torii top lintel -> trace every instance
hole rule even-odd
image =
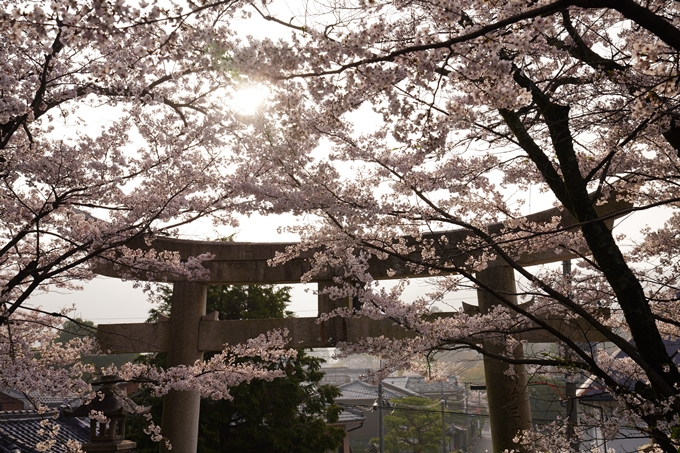
[[[215,258],[202,264],[210,271],[209,278],[203,283],[214,284],[241,284],[298,283],[304,274],[310,270],[309,258],[312,252],[304,254],[281,265],[270,266],[268,261],[275,257],[277,252],[284,252],[287,247],[296,245],[293,243],[276,243],[204,241],[197,241],[160,237],[154,239],[149,247],[142,240],[129,244],[133,248],[164,250],[178,252],[183,260],[206,253],[212,254]],[[431,276],[426,270],[418,274],[400,258],[391,258],[380,260],[374,258],[370,262],[370,271],[372,276],[377,279],[405,277],[427,277]],[[454,264],[462,266],[471,254],[462,252],[456,253],[457,245],[473,234],[467,230],[460,229],[424,234],[423,238],[438,239],[445,235]],[[521,266],[527,266],[559,261],[574,257],[570,252],[548,249],[522,255],[517,261]],[[575,220],[565,209],[553,208],[526,216],[527,221],[538,223],[546,223],[556,217],[560,218],[560,227],[565,228],[576,224]],[[613,194],[606,202],[597,208],[599,215],[605,217],[610,227],[617,215],[631,207],[630,202],[618,200]],[[97,274],[113,277],[121,277],[121,273],[112,265],[100,264],[94,270]],[[311,281],[329,281],[334,277],[332,269],[314,277]],[[505,226],[501,223],[488,225],[488,233],[493,234],[500,232]],[[181,277],[166,274],[167,281],[183,281]]]

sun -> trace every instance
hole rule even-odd
[[[265,87],[261,85],[248,85],[238,89],[231,95],[231,101],[235,110],[244,115],[253,115],[260,109],[269,95],[269,90]]]

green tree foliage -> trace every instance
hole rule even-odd
[[[406,452],[413,453],[437,453],[441,450],[442,430],[441,408],[437,402],[426,398],[418,397],[404,397],[396,401],[395,407],[390,414],[384,417],[385,435],[384,439],[386,451],[390,453]],[[370,442],[378,442],[375,438]]]
[[[93,321],[88,320],[84,320],[80,318],[74,318],[73,320],[69,319],[64,322],[55,341],[63,344],[75,338],[90,337],[96,336],[96,327]]]
[[[201,400],[198,453],[209,453],[225,451],[283,453],[294,451],[302,453],[318,453],[338,448],[344,436],[344,429],[327,425],[338,420],[341,409],[333,401],[340,392],[336,387],[319,384],[324,374],[320,369],[322,359],[309,356],[301,350],[295,360],[278,363],[271,367],[284,370],[286,375],[270,382],[257,380],[231,388],[232,400]],[[276,287],[272,285],[233,286],[212,286],[208,288],[207,312],[219,311],[222,320],[279,318],[292,316],[292,312],[285,310],[290,301],[290,287]],[[159,446],[150,440],[142,431],[145,426],[144,420],[130,420],[128,437],[138,443],[136,451],[140,453],[155,453]],[[149,321],[156,321],[159,315],[169,315],[170,309],[171,287],[162,287],[160,304],[150,312]],[[152,405],[151,414],[157,421],[161,417],[162,400],[145,393],[137,397],[139,404]],[[147,355],[144,360],[163,366],[166,362],[165,354]]]
[[[235,285],[233,286],[212,286],[208,288],[208,312],[216,311],[220,312],[220,319],[229,320],[256,319],[291,317],[294,313],[285,309],[290,301],[290,287],[277,288],[272,285],[257,285],[241,286]]]
[[[554,421],[559,418],[564,419],[567,417],[567,408],[565,404],[566,395],[565,392],[566,384],[564,380],[545,375],[538,375],[531,378],[530,383],[530,400],[533,422],[537,424],[546,424]]]
[[[277,288],[273,285],[221,285],[219,286],[209,286],[207,294],[207,312],[219,311],[221,320],[265,319],[289,317],[293,316],[293,312],[285,310],[290,301],[290,287],[286,286]],[[158,307],[150,310],[147,322],[154,322],[158,320],[158,315],[170,315],[170,298],[172,291],[171,286],[161,286],[159,290],[160,296]]]
[[[198,451],[207,453],[229,451],[246,453],[277,452],[320,453],[338,448],[345,434],[342,428],[328,426],[326,421],[337,421],[341,409],[333,402],[339,391],[336,387],[319,384],[324,372],[319,371],[322,360],[307,355],[301,350],[297,359],[281,365],[287,376],[268,382],[259,379],[236,387],[232,390],[233,400],[229,401],[202,400]]]

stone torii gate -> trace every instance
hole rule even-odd
[[[320,322],[315,318],[296,318],[228,321],[219,321],[216,313],[206,315],[206,297],[208,285],[300,283],[301,276],[311,268],[306,255],[273,268],[266,262],[292,243],[253,243],[190,241],[158,237],[150,247],[178,252],[183,260],[207,252],[215,256],[203,265],[210,271],[208,280],[190,281],[168,278],[174,284],[170,319],[156,323],[99,325],[99,340],[102,348],[116,353],[167,352],[168,366],[189,365],[202,358],[204,352],[221,350],[225,343],[238,344],[272,329],[288,328],[291,347],[300,348],[334,347],[338,341],[356,341],[362,338],[382,335],[394,338],[404,338],[412,334],[389,320],[352,319],[336,318]],[[508,364],[484,357],[484,361],[494,453],[513,447],[512,439],[518,431],[531,428],[531,415],[524,366],[515,366],[516,379],[505,375]],[[174,391],[165,396],[162,419],[162,433],[172,441],[173,453],[195,453],[197,444],[200,397],[196,392]],[[498,260],[477,275],[480,281],[508,299],[516,301],[515,271],[506,263]],[[400,260],[390,258],[386,260],[371,260],[369,272],[375,279],[406,277],[430,277],[428,273],[416,274]],[[347,300],[333,300],[321,291],[333,285],[334,270],[330,269],[312,279],[318,284],[318,313],[323,314],[352,303]],[[574,257],[566,252],[552,249],[524,255],[517,260],[520,265],[528,266],[560,261]],[[558,322],[554,324],[563,333],[578,341],[602,341],[601,337],[587,331],[587,326],[577,323]],[[540,223],[559,216],[562,227],[574,226],[575,220],[567,213],[556,208],[527,216],[528,221]],[[452,252],[470,233],[459,230],[432,234],[437,238],[446,235]],[[537,330],[521,334],[518,338],[532,342],[555,342],[556,338],[544,331]],[[499,303],[495,296],[483,290],[478,290],[479,308],[483,313]],[[600,216],[611,216],[630,206],[626,203],[611,201],[598,209]],[[102,266],[95,271],[99,274],[114,277],[121,276],[112,266]],[[492,234],[501,230],[501,223],[488,227]],[[459,258],[462,266],[469,255],[458,254]],[[388,276],[388,270],[397,272]]]

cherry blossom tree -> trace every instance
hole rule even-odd
[[[465,346],[510,363],[529,365],[543,371],[566,369],[595,378],[596,385],[620,399],[619,422],[645,431],[663,452],[676,452],[678,445],[672,434],[680,414],[677,397],[680,374],[673,358],[678,349],[666,347],[678,334],[678,153],[680,149],[678,54],[680,47],[680,12],[675,1],[480,1],[399,1],[313,2],[297,15],[262,6],[260,13],[290,27],[292,38],[280,41],[252,39],[245,55],[257,54],[258,67],[249,69],[269,76],[274,85],[269,110],[259,117],[259,142],[252,138],[247,159],[260,159],[262,167],[276,165],[275,174],[260,183],[258,197],[268,212],[316,213],[321,219],[295,229],[304,241],[273,261],[282,262],[307,250],[316,249],[314,272],[328,267],[340,268],[335,297],[353,297],[364,304],[359,311],[339,310],[337,315],[387,317],[418,333],[413,340],[368,339],[346,350],[379,354],[385,359],[384,372],[412,365],[414,357]],[[401,301],[399,290],[379,290],[369,263],[398,258],[415,273],[427,272],[438,277],[440,291],[419,301]],[[451,291],[476,287],[499,301],[496,307],[477,314],[429,319],[428,303]],[[612,360],[604,350],[572,340],[549,321],[556,318],[577,320],[621,350],[626,360]],[[517,355],[517,334],[540,326],[564,344],[559,354],[545,356]],[[578,229],[567,229],[555,219],[537,223],[526,219],[532,193],[575,217]],[[541,250],[558,250],[579,259],[569,276],[552,267],[525,267],[521,256]],[[479,275],[502,263],[524,279],[517,295],[499,292]],[[631,213],[650,216],[651,226],[624,239],[619,225],[613,232],[605,221]],[[627,209],[604,215],[597,210],[608,199],[629,202]],[[437,231],[460,229],[469,234],[457,244]],[[547,449],[570,449],[568,441],[551,435]],[[532,444],[521,448],[537,448],[538,436],[528,436]]]
[[[200,258],[181,264],[176,256],[140,252],[139,245],[145,237],[177,234],[177,227],[209,215],[218,224],[232,224],[234,210],[248,210],[249,197],[243,189],[258,170],[235,167],[230,152],[238,149],[248,126],[229,100],[235,91],[253,81],[235,69],[226,49],[235,44],[235,33],[230,24],[244,13],[239,2],[214,2],[200,7],[187,3],[161,5],[93,1],[19,2],[3,1],[0,25],[3,37],[0,151],[2,204],[1,285],[4,320],[11,316],[34,291],[50,285],[64,286],[93,277],[88,266],[95,258],[125,265],[128,269],[165,271],[193,278],[201,275]]]
[[[62,314],[42,314],[24,304],[34,292],[56,287],[73,289],[94,276],[92,268],[100,263],[124,266],[129,277],[160,278],[169,274],[190,279],[203,277],[202,255],[182,262],[176,254],[150,251],[144,245],[158,235],[177,235],[182,225],[209,216],[218,225],[234,224],[233,212],[250,210],[252,198],[245,189],[258,174],[258,168],[236,167],[233,158],[250,127],[229,99],[241,87],[253,81],[234,67],[228,49],[237,44],[233,27],[248,10],[241,2],[219,1],[198,6],[191,2],[165,3],[88,1],[6,1],[0,2],[0,210],[0,376],[0,384],[31,395],[35,392],[67,397],[95,397],[90,383],[83,378],[95,372],[118,375],[121,379],[141,381],[159,394],[190,388],[212,398],[229,398],[229,387],[253,379],[272,379],[278,375],[265,368],[268,361],[281,361],[295,352],[284,349],[280,332],[253,340],[250,345],[231,346],[207,362],[164,370],[128,365],[120,369],[94,370],[78,364],[78,357],[96,352],[95,345],[78,340],[59,345],[54,340]],[[37,447],[48,450],[55,441],[46,427],[46,440]],[[156,440],[162,438],[154,424],[148,430]],[[257,363],[249,363],[247,357],[259,357]]]

